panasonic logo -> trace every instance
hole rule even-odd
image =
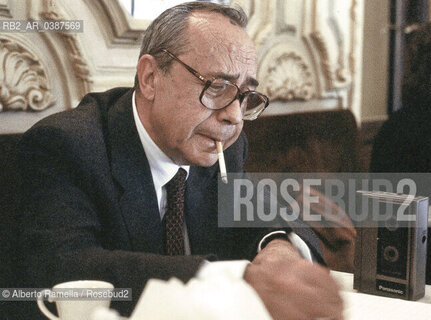
[[[379,285],[378,288],[379,290],[383,291],[397,294],[402,295],[404,295],[404,291],[403,290],[391,288],[385,287],[381,285]]]

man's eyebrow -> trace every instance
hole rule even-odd
[[[252,77],[248,77],[246,83],[248,85],[255,88],[258,87],[259,83],[260,82],[256,81],[258,80]]]
[[[227,80],[233,82],[234,82],[239,78],[239,74],[233,74],[235,75],[229,74],[228,74],[221,72],[217,72],[219,73],[214,73],[210,74],[211,77],[221,79]]]
[[[211,74],[211,77],[228,80],[229,81],[234,82],[239,78],[239,74],[233,74],[235,75],[223,73],[217,73],[215,74]],[[252,77],[248,77],[244,85],[247,86],[256,87],[260,84],[259,83],[256,79]]]

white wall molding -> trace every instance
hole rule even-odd
[[[9,0],[0,0],[0,15],[1,17],[5,17],[9,18],[12,17],[10,10],[9,4]]]
[[[126,44],[139,45],[144,31],[147,28],[151,21],[132,18],[130,14],[125,11],[118,1],[112,0],[84,0],[93,13],[95,18],[101,26],[104,26],[105,34],[111,44],[120,45]]]

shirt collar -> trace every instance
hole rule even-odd
[[[185,165],[180,166],[174,163],[156,144],[151,138],[139,118],[139,117],[135,100],[135,92],[134,90],[132,97],[133,114],[137,130],[143,147],[149,163],[156,192],[172,179],[180,168],[183,168],[187,173],[187,178],[189,173],[190,167]]]

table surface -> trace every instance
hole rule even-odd
[[[330,271],[333,278],[340,284],[345,305],[345,309],[344,316],[345,320],[361,320],[365,319],[370,320],[404,320],[408,319],[421,320],[431,320],[431,285],[427,285],[425,289],[425,296],[417,301],[410,301],[393,298],[382,297],[378,296],[360,293],[353,289],[353,274],[334,271]]]

